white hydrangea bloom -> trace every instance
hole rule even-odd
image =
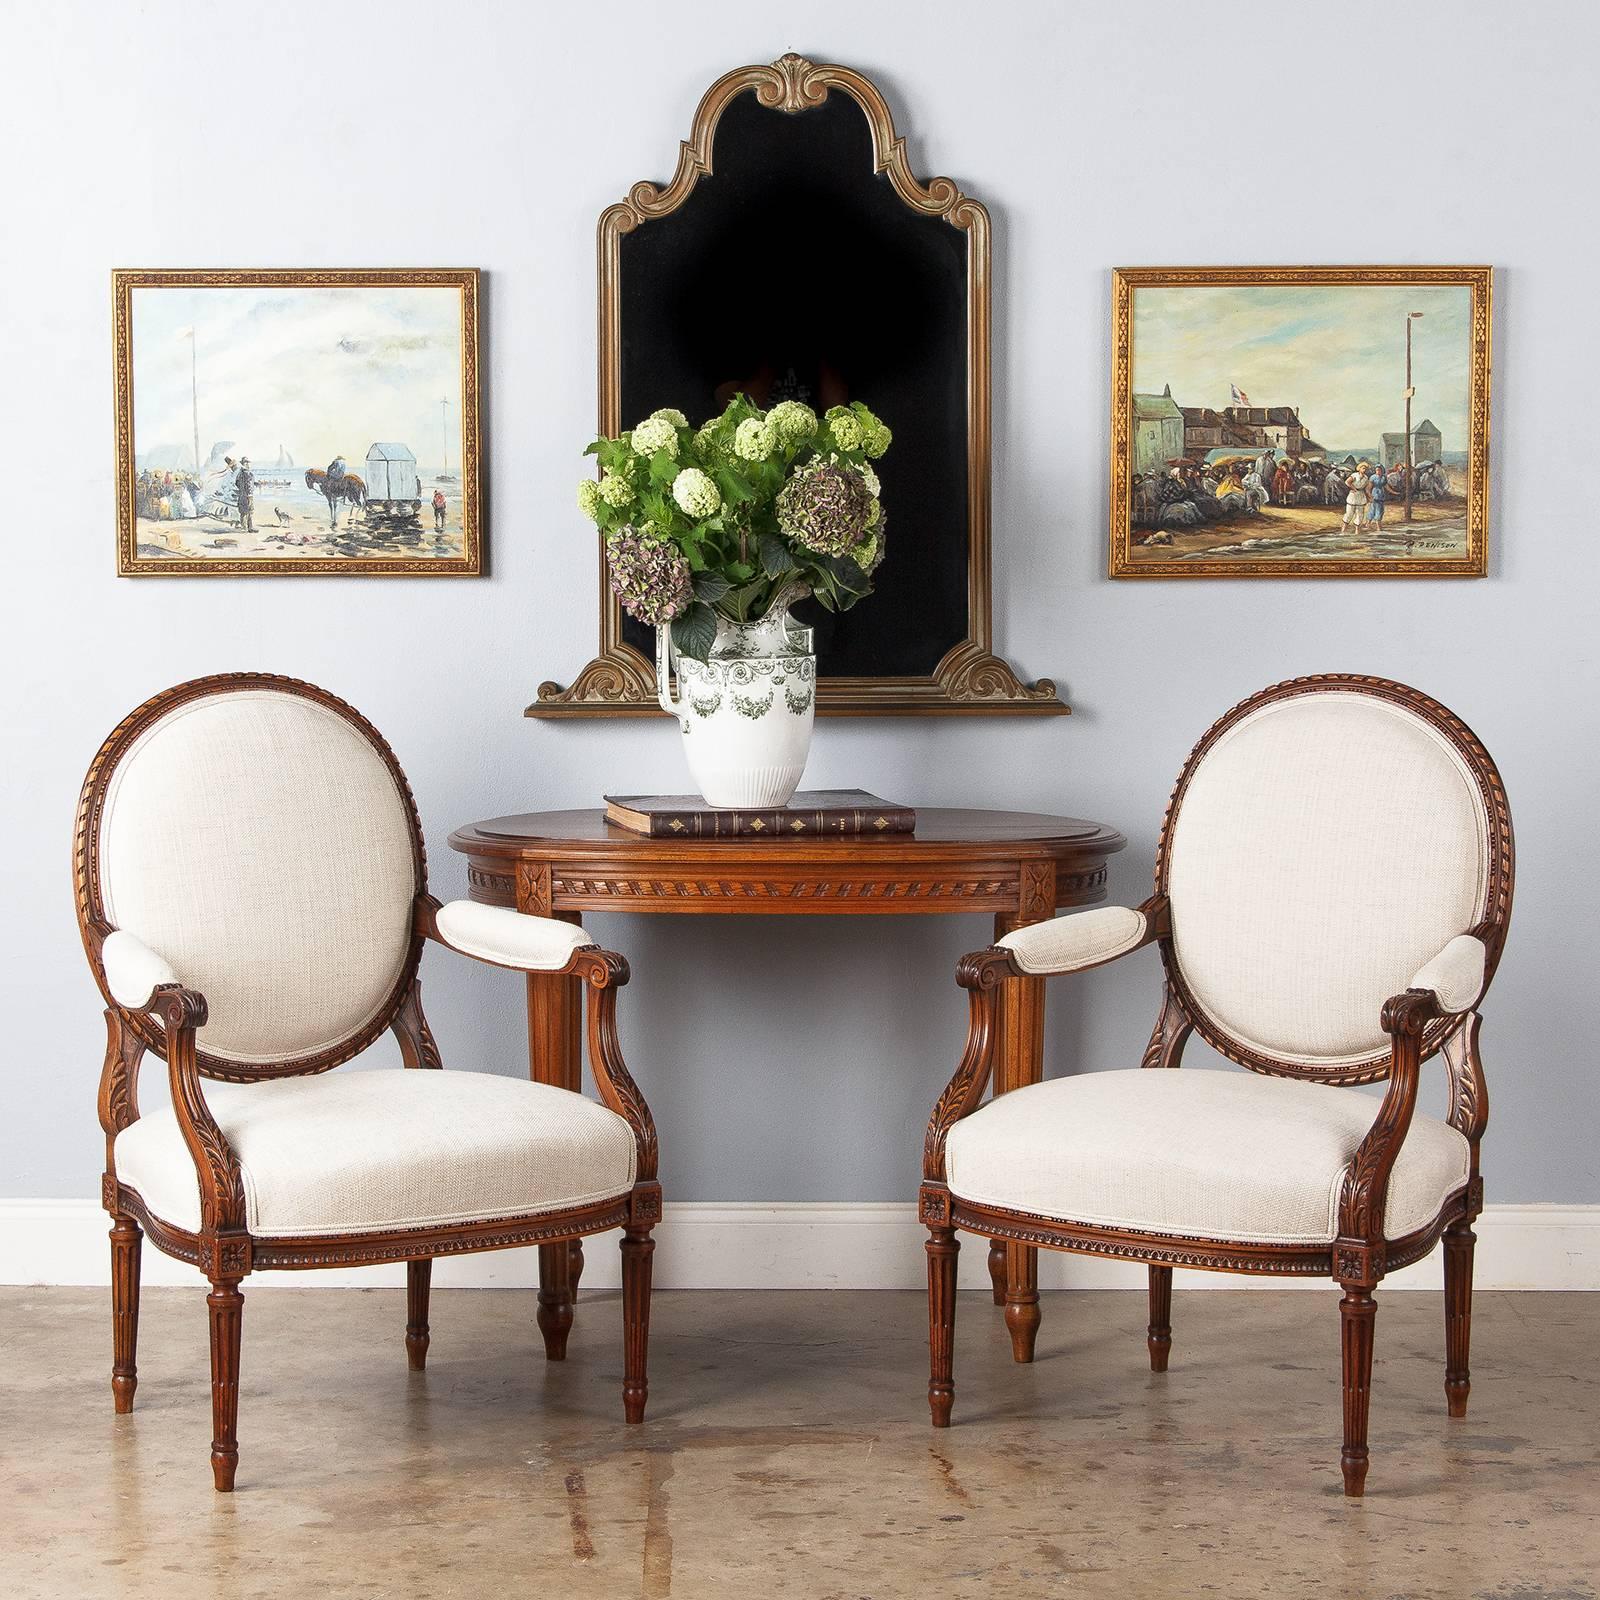
[[[663,450],[675,457],[678,452],[678,437],[674,424],[658,413],[640,423],[632,432],[632,447],[639,454],[648,458]]]
[[[599,497],[609,506],[620,509],[631,503],[634,498],[634,489],[626,478],[608,471],[602,478],[598,487]]]
[[[733,444],[734,453],[744,460],[754,461],[763,460],[773,452],[777,443],[777,430],[769,419],[747,418],[739,424],[735,432]]]
[[[672,488],[674,499],[687,516],[698,519],[709,517],[715,514],[722,504],[720,491],[714,481],[701,469],[690,467],[679,472],[674,480]]]

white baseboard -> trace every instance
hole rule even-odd
[[[656,1234],[655,1283],[662,1288],[814,1289],[919,1288],[924,1284],[923,1230],[910,1203],[681,1203],[671,1204]],[[1488,1207],[1477,1224],[1475,1287],[1487,1290],[1600,1290],[1600,1205],[1501,1205]],[[0,1284],[104,1285],[109,1283],[108,1219],[95,1200],[0,1200]],[[433,1281],[441,1287],[523,1288],[537,1284],[536,1251],[521,1248],[440,1260]],[[1142,1266],[1041,1250],[1040,1288],[1136,1288],[1145,1282]],[[399,1265],[303,1272],[267,1272],[252,1279],[252,1286],[383,1287],[405,1282]],[[1205,1272],[1183,1272],[1178,1281],[1183,1288],[1326,1288],[1324,1279],[1257,1278]],[[620,1281],[615,1236],[598,1236],[587,1243],[585,1287],[614,1288]],[[195,1269],[150,1247],[143,1252],[143,1282],[152,1285],[195,1285]],[[1385,1280],[1385,1288],[1438,1289],[1442,1283],[1440,1252]],[[986,1285],[985,1246],[964,1234],[960,1282],[969,1288]]]

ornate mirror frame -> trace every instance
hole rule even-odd
[[[991,579],[991,306],[989,217],[985,207],[943,176],[922,184],[913,173],[884,96],[868,78],[842,65],[817,64],[790,52],[771,65],[753,65],[729,72],[712,85],[697,107],[689,139],[681,144],[676,172],[665,189],[647,181],[634,184],[626,199],[605,209],[598,226],[598,387],[600,432],[614,438],[621,431],[621,237],[678,209],[711,171],[718,120],[734,98],[752,91],[762,106],[794,115],[822,105],[835,88],[855,102],[870,127],[875,172],[886,176],[906,207],[944,221],[967,234],[967,633],[926,676],[818,676],[818,715],[979,715],[1066,714],[1051,679],[1027,683],[992,648]],[[600,551],[600,652],[568,687],[546,680],[525,715],[533,717],[638,717],[664,715],[657,703],[654,664],[623,638],[621,610],[606,581],[604,549]]]

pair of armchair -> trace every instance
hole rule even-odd
[[[1154,895],[1137,908],[1103,908],[1017,930],[960,963],[972,1010],[967,1048],[927,1127],[919,1213],[927,1226],[932,1421],[951,1422],[957,1231],[984,1235],[1016,1360],[1031,1361],[1040,1320],[1033,1254],[1039,1245],[1147,1263],[1151,1367],[1168,1367],[1172,1268],[1330,1276],[1341,1285],[1345,1492],[1364,1489],[1377,1283],[1444,1240],[1447,1409],[1466,1411],[1472,1261],[1487,1103],[1476,1009],[1503,950],[1514,882],[1511,820],[1497,769],[1472,733],[1435,701],[1384,679],[1321,676],[1278,685],[1234,709],[1205,735],[1182,770],[1160,835]],[[429,896],[420,824],[406,778],[377,731],[344,702],[297,680],[242,673],[198,680],[156,696],[112,732],[86,777],[75,833],[76,901],[85,950],[107,1003],[108,1042],[98,1101],[107,1154],[103,1201],[112,1218],[114,1408],[134,1404],[141,1239],[196,1265],[209,1281],[215,1486],[235,1483],[243,1279],[253,1270],[406,1261],[410,1366],[425,1364],[431,1261],[438,1255],[533,1244],[540,1250],[539,1324],[550,1360],[564,1357],[583,1235],[622,1228],[625,1419],[644,1416],[653,1227],[662,1215],[654,1124],[618,1048],[614,1006],[628,966],[570,923]],[[587,1046],[598,1102],[559,1086],[444,1070],[422,1010],[417,964],[428,939],[476,960],[585,988]],[[1100,965],[1156,943],[1166,971],[1165,997],[1140,1069],[1074,1075],[982,1099],[1000,1050],[1003,985],[1042,1005],[1043,979]],[[1416,1112],[1421,1066],[1442,1054],[1451,1090],[1447,1121]],[[171,1106],[141,1117],[136,1086],[147,1051],[166,1059]],[[402,1070],[334,1072],[388,1030],[399,1038]],[[1192,1033],[1250,1073],[1174,1069]],[[1353,1087],[1388,1081],[1381,1101]]]
[[[1385,679],[1326,675],[1278,684],[1231,710],[1194,747],[1169,801],[1157,852],[1155,894],[1135,909],[1110,906],[1023,928],[961,961],[957,979],[970,991],[971,1029],[960,1066],[935,1108],[926,1135],[920,1214],[929,1231],[930,1410],[936,1427],[950,1424],[958,1229],[984,1235],[1017,1361],[1031,1361],[1040,1316],[1031,1263],[1037,1246],[1147,1263],[1149,1283],[1148,1357],[1155,1372],[1169,1365],[1172,1268],[1332,1277],[1341,1287],[1344,1492],[1360,1497],[1366,1480],[1376,1284],[1443,1241],[1448,1415],[1466,1415],[1474,1222],[1483,1204],[1478,1152],[1488,1116],[1477,1008],[1504,947],[1513,887],[1513,837],[1505,793],[1494,764],[1473,733],[1436,701]],[[999,1053],[1000,991],[1110,963],[1151,943],[1159,947],[1166,978],[1162,1005],[1140,1069],[1079,1074],[982,1098]],[[1416,1111],[1421,1066],[1441,1053],[1450,1085],[1447,1120]],[[1192,1033],[1249,1072],[1175,1070]],[[1381,1101],[1351,1086],[1388,1082]]]
[[[563,1358],[571,1322],[578,1238],[622,1228],[625,1418],[639,1423],[646,1409],[652,1230],[661,1213],[655,1128],[618,1049],[614,1004],[628,965],[572,924],[464,902],[442,905],[428,893],[421,827],[407,781],[381,735],[348,705],[302,681],[240,673],[192,681],[147,701],[114,731],[93,762],[79,802],[74,853],[77,912],[87,955],[107,1004],[108,1041],[98,1103],[107,1149],[102,1201],[112,1217],[113,1403],[120,1414],[134,1405],[142,1237],[196,1265],[209,1282],[214,1487],[229,1492],[234,1485],[244,1279],[252,1270],[407,1262],[406,1352],[413,1370],[425,1365],[432,1259],[444,1255],[533,1244],[540,1249],[539,1323],[548,1359]],[[563,1088],[484,1073],[445,1071],[422,1009],[418,965],[429,939],[480,962],[582,984],[587,997],[586,1033],[598,1102]],[[137,1080],[147,1051],[166,1059],[171,1105],[141,1116]],[[333,1072],[388,1031],[398,1036],[403,1069]]]

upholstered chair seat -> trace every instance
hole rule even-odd
[[[1155,892],[1138,906],[1111,906],[999,928],[995,945],[962,958],[957,981],[970,992],[971,1020],[961,1064],[935,1106],[925,1138],[920,1213],[929,1230],[930,1416],[937,1427],[951,1423],[958,1232],[988,1236],[990,1277],[1018,1362],[1032,1361],[1040,1320],[1036,1251],[1040,1245],[1147,1265],[1151,1370],[1169,1366],[1173,1269],[1328,1276],[1339,1284],[1344,1437],[1339,1461],[1347,1495],[1364,1493],[1377,1284],[1444,1243],[1447,1405],[1452,1418],[1466,1415],[1474,1220],[1484,1204],[1478,1153],[1489,1115],[1477,1013],[1505,944],[1515,866],[1509,807],[1496,767],[1474,734],[1438,702],[1389,680],[1331,673],[1275,685],[1235,707],[1200,739],[1180,772],[1157,843]],[[1019,1059],[1024,1039],[1038,1038],[1046,981],[1129,959],[1157,946],[1166,978],[1160,1010],[1139,1064],[1040,1079],[1041,1062]],[[1418,1110],[1422,1072],[1432,1058],[1449,1108],[1444,1121]],[[1235,1066],[1178,1070],[1191,1034]]]
[[[533,1214],[590,1204],[628,1192],[635,1181],[636,1143],[627,1121],[607,1107],[561,1088],[479,1072],[375,1070],[208,1086],[207,1105],[239,1161],[249,1233],[259,1238],[371,1233]],[[138,1194],[151,1216],[196,1233],[202,1222],[194,1164],[171,1109],[150,1112],[117,1135],[114,1148],[119,1181]]]
[[[1336,1236],[1343,1176],[1373,1121],[1381,1100],[1356,1091],[1222,1070],[1146,1071],[1138,1069],[1081,1074],[1024,1087],[993,1100],[952,1128],[946,1150],[947,1180],[952,1194],[972,1201],[1072,1222],[1206,1239],[1330,1245]],[[1390,1177],[1385,1216],[1386,1236],[1395,1240],[1427,1227],[1468,1178],[1471,1151],[1466,1137],[1443,1122],[1416,1114]]]

